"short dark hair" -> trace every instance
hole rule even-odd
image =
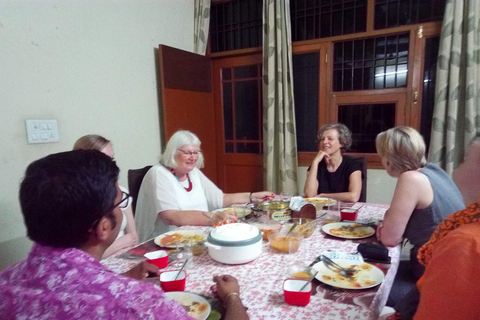
[[[31,240],[43,245],[64,248],[82,246],[89,238],[89,231],[95,222],[104,216],[111,216],[117,192],[116,183],[118,179],[119,169],[116,164],[111,158],[97,150],[77,150],[53,154],[35,161],[28,166],[23,180],[20,186],[19,198],[28,236]]]

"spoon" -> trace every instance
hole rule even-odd
[[[317,275],[318,271],[316,271],[307,281],[300,289],[299,291],[301,292],[315,277]]]
[[[294,223],[288,232],[285,237],[287,238],[291,232],[295,229],[298,224],[299,223]]]
[[[178,277],[185,266],[189,259],[187,258],[181,267],[174,279],[175,280],[177,280]]]
[[[329,258],[324,255],[322,255],[322,259],[321,259],[325,264],[330,266],[340,271],[340,274],[345,277],[350,277],[354,275],[359,270],[356,270],[345,268],[342,267]]]

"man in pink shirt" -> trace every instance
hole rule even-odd
[[[27,259],[8,268],[0,274],[0,319],[191,319],[180,304],[167,298],[162,290],[156,285],[113,273],[99,263],[103,253],[117,237],[123,216],[119,207],[129,198],[122,195],[117,182],[119,169],[111,158],[95,150],[78,150],[51,155],[30,164],[20,187],[20,202],[29,238],[35,242]],[[218,295],[226,307],[225,319],[249,319],[238,295],[239,287],[235,278],[226,275],[215,278]],[[128,273],[139,278],[147,271],[159,271],[154,266],[144,263]]]

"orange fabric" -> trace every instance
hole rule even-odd
[[[438,226],[432,235],[429,241],[422,246],[419,250],[417,256],[419,262],[426,266],[427,266],[432,257],[434,247],[437,242],[443,238],[450,232],[463,225],[480,221],[480,201],[469,206],[465,209],[459,211],[450,215]]]
[[[442,236],[436,238],[434,247],[428,259],[428,266],[422,279],[421,294],[420,302],[414,320],[433,319],[480,319],[480,278],[478,274],[480,263],[480,221],[466,224],[464,223],[456,228],[449,231],[448,237]]]

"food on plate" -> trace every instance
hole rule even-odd
[[[197,234],[192,234],[192,235],[180,233],[172,233],[174,234],[166,235],[161,238],[159,242],[161,246],[165,246],[170,245],[176,242],[185,242],[183,241],[199,242],[203,241],[205,238],[205,236]]]
[[[232,223],[236,223],[239,221],[235,219],[226,219],[228,220],[224,220],[220,222],[215,223],[213,226],[216,227]]]
[[[318,210],[319,207],[330,206],[336,204],[336,200],[328,198],[314,197],[312,198],[306,198],[305,200],[314,204]]]
[[[179,301],[185,309],[189,316],[195,319],[200,319],[202,318],[202,314],[208,309],[208,305],[205,303],[200,303],[195,301],[191,302],[191,304],[184,301]]]
[[[372,229],[361,224],[354,224],[350,226],[342,226],[339,228],[333,228],[328,231],[333,235],[343,237],[350,237],[357,238],[366,237],[372,235]]]
[[[330,285],[340,287],[353,288],[357,288],[370,287],[380,283],[380,282],[374,279],[374,274],[368,271],[372,271],[372,265],[366,263],[359,265],[347,265],[341,264],[342,267],[345,268],[358,271],[349,277],[342,276],[340,273],[340,270],[333,268],[328,268],[329,272],[321,276],[322,281]]]
[[[182,239],[182,235],[177,233],[173,233],[175,234],[167,235],[160,240],[160,244],[163,246],[168,245],[172,243],[176,242]]]
[[[269,238],[270,246],[274,249],[281,252],[288,253],[292,253],[296,252],[299,248],[301,243],[301,239],[289,236],[290,237],[281,237]],[[270,237],[272,236],[271,234]]]

